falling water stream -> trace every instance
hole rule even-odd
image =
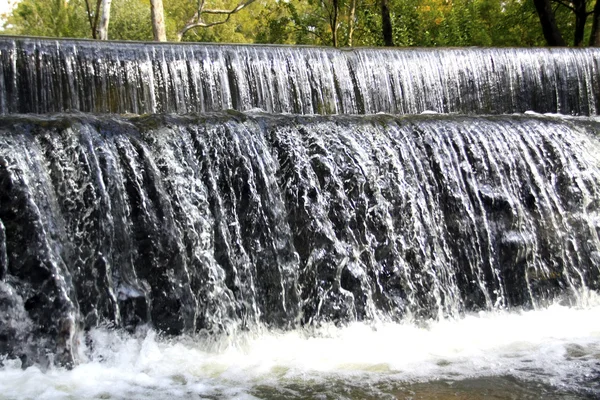
[[[600,395],[600,234],[600,49],[537,49],[344,50],[303,47],[105,43],[5,37],[0,44],[0,399],[327,398],[409,398],[592,399]]]

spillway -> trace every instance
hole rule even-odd
[[[0,41],[0,387],[8,398],[35,398],[63,392],[81,398],[173,397],[204,396],[311,397],[330,379],[322,393],[336,397],[357,373],[373,385],[355,387],[354,397],[390,395],[418,389],[425,382],[455,378],[469,394],[488,379],[517,396],[526,396],[539,383],[540,392],[575,398],[597,395],[595,361],[600,342],[597,325],[600,266],[600,120],[598,116],[600,51],[592,49],[330,49],[309,47],[116,43],[7,37]],[[99,389],[116,370],[124,390]],[[514,330],[527,325],[531,333],[495,335],[502,323]],[[81,387],[75,376],[85,371],[93,376],[94,388]],[[487,357],[469,351],[491,353],[497,367],[480,369]],[[33,390],[8,384],[13,379],[34,381]],[[427,348],[444,339],[444,329],[453,334],[431,354]],[[333,339],[354,350],[346,357]],[[144,357],[159,357],[169,372]],[[308,373],[312,380],[299,384],[297,380]]]
[[[41,113],[72,112],[149,114],[154,113],[197,113],[230,109],[246,111],[258,108],[270,113],[315,114],[371,114],[375,113],[414,114],[424,112],[483,114],[521,113],[527,111],[581,115],[597,115],[600,109],[600,51],[596,49],[513,49],[509,48],[401,49],[355,49],[347,50],[305,47],[192,44],[183,45],[151,44],[17,38],[0,40],[0,113]]]

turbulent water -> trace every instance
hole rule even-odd
[[[54,369],[43,372],[37,367],[21,368],[19,362],[8,362],[0,374],[0,399],[217,399],[226,398],[249,399],[263,398],[410,399],[513,399],[590,400],[596,398],[600,385],[597,369],[600,358],[600,336],[599,303],[594,299],[587,307],[578,309],[555,305],[545,310],[521,312],[484,312],[459,319],[425,323],[377,324],[354,323],[342,328],[327,325],[313,330],[255,332],[211,341],[196,337],[162,338],[153,331],[141,331],[134,335],[116,334],[105,329],[96,329],[89,333],[96,345],[80,357],[88,360],[72,370]]]
[[[0,48],[0,399],[160,398],[468,398],[591,399],[600,396],[600,140],[600,49],[536,49],[346,50],[280,46],[178,45],[2,38]]]
[[[116,43],[19,38],[0,40],[0,113],[36,113],[78,111],[100,113],[181,113],[260,108],[268,112],[310,114],[367,114],[381,112],[413,114],[425,111],[493,114],[531,111],[586,115],[594,115],[600,111],[600,49],[480,49],[476,48],[448,49],[359,49],[345,50],[304,47],[225,45],[191,45]]]

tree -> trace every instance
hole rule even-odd
[[[558,28],[553,11],[551,7],[550,0],[533,0],[539,17],[543,33],[547,43],[550,46],[566,46],[566,43],[563,38],[561,33]]]
[[[111,5],[112,0],[98,0],[98,4],[97,8],[99,17],[99,21],[96,27],[95,37],[100,40],[108,40],[108,29],[110,17],[110,13]],[[86,0],[86,5],[88,1]]]
[[[230,8],[207,8],[204,0],[199,0],[195,9],[194,14],[190,17],[182,28],[178,30],[176,35],[177,41],[181,41],[186,33],[191,30],[199,27],[206,28],[227,23],[232,15],[236,14],[255,2],[255,0],[241,0],[234,6]]]
[[[383,39],[385,46],[394,46],[392,24],[392,22],[388,5],[388,0],[381,0],[380,7],[381,11],[382,27],[382,33]]]
[[[340,0],[334,0],[326,1],[322,0],[321,5],[326,11],[328,21],[331,33],[333,47],[338,47],[338,30],[339,26],[340,6]]]
[[[550,46],[566,46],[565,34],[573,27],[572,36],[574,46],[584,46],[586,31],[589,27],[588,18],[592,14],[592,25],[589,31],[590,35],[589,44],[597,43],[598,29],[598,20],[600,12],[600,0],[596,0],[593,10],[588,11],[588,6],[594,1],[590,0],[533,0],[538,14],[546,43]],[[569,21],[563,25],[562,31],[557,22],[559,16],[565,19],[565,13]],[[572,18],[575,20],[573,25]],[[554,3],[555,7],[551,7]]]
[[[351,0],[350,6],[350,10],[348,18],[348,46],[351,47],[353,46],[353,38],[356,25],[356,16],[357,0]]]
[[[567,5],[568,8],[572,10],[575,15],[574,46],[582,46],[584,41],[584,35],[586,23],[587,19],[590,14],[587,10],[587,4],[586,0],[572,0],[572,3]]]
[[[166,35],[165,23],[164,14],[163,4],[162,0],[150,0],[151,4],[151,9],[152,23],[154,36],[154,40],[164,42],[167,40]]]
[[[86,10],[89,23],[93,38],[95,39],[97,38],[97,34],[98,20],[101,1],[97,0],[95,6],[89,2],[91,0],[85,0]]]

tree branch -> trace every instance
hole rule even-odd
[[[569,9],[574,12],[575,12],[575,8],[569,3],[565,3],[564,1],[558,0],[552,0],[552,1]]]
[[[89,0],[85,0],[86,7],[86,11],[88,19],[92,33],[92,38],[96,40],[96,36],[95,27],[93,22],[93,18],[90,3],[89,5]]]
[[[233,9],[204,9],[205,4],[205,0],[198,0],[198,6],[195,13],[181,30],[178,31],[177,36],[179,41],[181,41],[186,32],[192,29],[200,27],[205,28],[223,24],[229,21],[230,17],[234,14],[240,11],[256,1],[257,0],[241,0]],[[201,17],[205,14],[226,16],[222,20],[210,22],[207,22]]]

